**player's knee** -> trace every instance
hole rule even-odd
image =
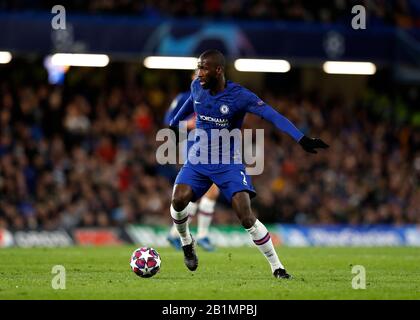
[[[252,212],[248,195],[244,194],[239,194],[239,193],[234,195],[233,200],[233,207],[243,227],[247,228],[251,228],[255,223],[256,219],[255,215]]]
[[[247,229],[251,228],[254,224],[255,224],[256,220],[255,216],[251,214],[252,215],[243,216],[240,218],[242,226]]]
[[[185,188],[175,188],[171,203],[174,209],[179,212],[185,209],[190,201],[191,201],[191,193],[189,189]]]
[[[180,211],[184,210],[188,204],[183,198],[178,197],[174,197],[172,200],[172,205],[175,210],[179,212]]]

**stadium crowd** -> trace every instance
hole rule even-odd
[[[0,82],[0,227],[15,229],[42,229],[70,228],[76,226],[111,226],[134,222],[143,223],[170,224],[169,206],[173,183],[178,167],[157,164],[155,153],[159,144],[155,139],[157,130],[162,129],[163,113],[176,92],[155,87],[146,89],[141,85],[116,85],[96,90],[72,88],[71,85],[53,86],[45,82],[15,86],[9,78]],[[277,131],[271,124],[253,116],[247,116],[245,127],[265,129],[265,166],[263,174],[252,178],[258,195],[253,201],[254,210],[266,222],[313,224],[321,223],[386,224],[420,223],[420,133],[405,111],[406,118],[397,118],[393,102],[386,96],[370,93],[356,104],[348,105],[335,98],[323,103],[315,96],[297,95],[297,97],[280,96],[272,92],[260,93],[265,101],[275,107],[309,135],[320,137],[331,145],[329,150],[316,155],[307,154],[289,137]],[[215,223],[237,223],[235,215],[222,200],[216,208]]]
[[[397,25],[401,27],[411,27],[420,25],[420,3],[416,0],[325,0],[319,1],[305,0],[192,0],[171,1],[167,0],[147,0],[143,1],[121,0],[93,0],[89,1],[79,0],[74,0],[65,4],[66,9],[70,12],[80,12],[92,14],[120,14],[138,16],[147,18],[190,17],[196,17],[208,19],[219,19],[276,20],[303,21],[309,22],[318,21],[326,23],[347,21],[352,18],[351,8],[355,5],[363,4],[367,9],[370,24],[376,23]],[[56,2],[49,0],[0,0],[0,10],[45,10],[49,12]]]

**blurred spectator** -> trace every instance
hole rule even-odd
[[[158,145],[155,139],[156,132],[162,127],[162,115],[156,105],[152,107],[143,92],[145,88],[118,86],[113,89],[95,92],[89,97],[70,87],[51,87],[45,84],[18,87],[13,90],[1,83],[2,97],[0,104],[0,224],[15,229],[38,229],[71,228],[77,226],[113,226],[128,223],[170,223],[169,210],[175,167],[157,165],[154,153]],[[294,99],[266,92],[266,100],[305,131],[322,138],[330,144],[330,149],[315,156],[305,154],[290,138],[279,132],[269,123],[251,115],[247,117],[245,127],[265,129],[265,166],[263,174],[252,178],[259,197],[253,200],[255,212],[268,222],[312,224],[316,223],[387,224],[420,223],[420,133],[407,109],[405,118],[397,117],[398,108],[394,108],[388,96],[371,92],[353,105],[345,105],[338,100],[331,100],[321,104],[317,99],[299,95]],[[238,223],[234,213],[228,206],[218,205],[215,223]],[[160,108],[165,108],[171,97],[167,97],[167,101],[161,101]],[[406,108],[402,102],[399,108]]]

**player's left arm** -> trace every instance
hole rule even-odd
[[[295,141],[299,143],[306,152],[317,153],[316,149],[320,148],[324,149],[330,147],[324,142],[318,138],[311,138],[306,136],[288,119],[278,112],[272,107],[261,100],[256,95],[252,94],[248,99],[247,108],[247,112],[249,112],[260,116],[264,119],[274,124],[278,129],[292,137]]]

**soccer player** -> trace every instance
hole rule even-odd
[[[225,60],[223,54],[216,50],[207,50],[199,56],[198,63],[197,78],[191,82],[191,94],[169,125],[175,131],[179,123],[195,111],[196,117],[196,128],[206,131],[208,139],[199,139],[198,144],[208,143],[207,148],[213,152],[223,153],[222,148],[212,148],[211,130],[225,128],[230,131],[241,127],[245,114],[249,112],[258,115],[274,124],[280,130],[288,134],[308,152],[317,153],[316,149],[329,147],[320,139],[307,137],[287,119],[253,93],[240,85],[225,79]],[[222,193],[231,204],[242,225],[246,230],[258,248],[268,261],[274,277],[287,279],[291,277],[279,259],[266,227],[254,215],[251,208],[250,200],[256,193],[247,174],[243,163],[215,164],[192,163],[188,158],[176,178],[172,198],[170,212],[181,239],[184,256],[184,261],[188,269],[192,271],[196,270],[198,266],[198,258],[195,251],[195,242],[189,231],[187,207],[190,201],[194,201],[202,196],[213,183],[217,185]],[[231,158],[235,158],[236,152],[235,148],[230,148]]]
[[[208,235],[215,209],[215,205],[219,194],[219,189],[214,184],[211,187],[199,202],[190,202],[187,206],[186,211],[191,218],[197,213],[197,244],[207,251],[214,251],[215,249]],[[191,95],[190,91],[179,93],[174,99],[165,115],[164,122],[168,126],[173,118]],[[177,250],[181,250],[181,241],[175,224],[173,224],[169,232],[167,239],[170,244]],[[188,117],[187,129],[191,130],[195,128],[195,117]],[[188,143],[187,151],[192,144]],[[192,76],[192,81],[195,77],[195,72]]]

